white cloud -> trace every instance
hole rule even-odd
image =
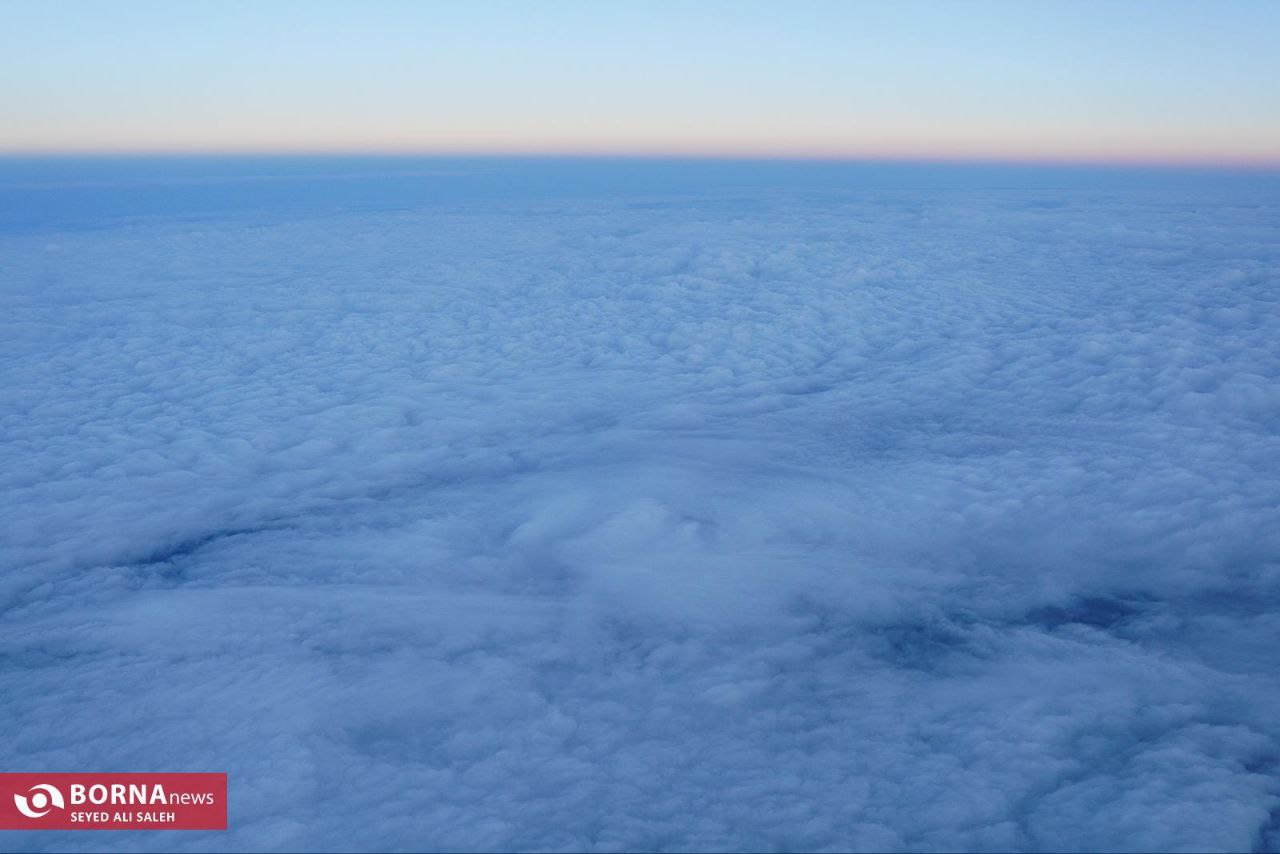
[[[1280,452],[1277,430],[1276,202],[1190,193],[1075,191],[1058,195],[920,190],[902,194],[782,195],[645,205],[585,200],[440,206],[405,211],[120,220],[93,230],[0,235],[3,607],[0,765],[13,769],[228,770],[233,826],[228,835],[12,835],[5,847],[157,849],[1241,849],[1280,846],[1275,606],[1280,592]]]

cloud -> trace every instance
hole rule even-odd
[[[3,766],[16,770],[226,770],[233,810],[228,834],[9,834],[11,849],[348,849],[1272,850],[1280,845],[1276,668],[1280,563],[1276,278],[1275,198],[1187,190],[941,191],[455,202],[390,211],[324,210],[105,220],[95,229],[0,234],[3,404],[0,519]]]

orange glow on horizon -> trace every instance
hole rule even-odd
[[[1128,167],[1280,169],[1280,153],[1203,151],[1181,149],[1158,151],[1053,148],[1047,147],[1032,150],[1019,148],[963,146],[954,147],[897,144],[850,146],[824,145],[689,145],[663,144],[640,146],[613,144],[524,143],[504,144],[481,140],[468,144],[416,144],[407,142],[350,144],[262,143],[228,141],[221,145],[69,145],[11,148],[0,147],[0,157],[151,156],[354,156],[477,158],[554,158],[736,160],[832,162],[936,163],[1011,165]]]

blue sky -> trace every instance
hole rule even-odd
[[[1245,162],[1280,163],[1280,4],[1272,2],[961,2],[619,3],[215,2],[9,2],[0,29],[0,150],[13,151],[334,151],[675,154]]]

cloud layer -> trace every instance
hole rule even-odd
[[[463,202],[405,209],[155,216],[0,236],[2,418],[0,764],[11,770],[227,770],[232,784],[228,834],[7,835],[4,847],[28,849],[1152,850],[1280,850],[1280,513],[1279,201],[1234,190],[930,191]]]

